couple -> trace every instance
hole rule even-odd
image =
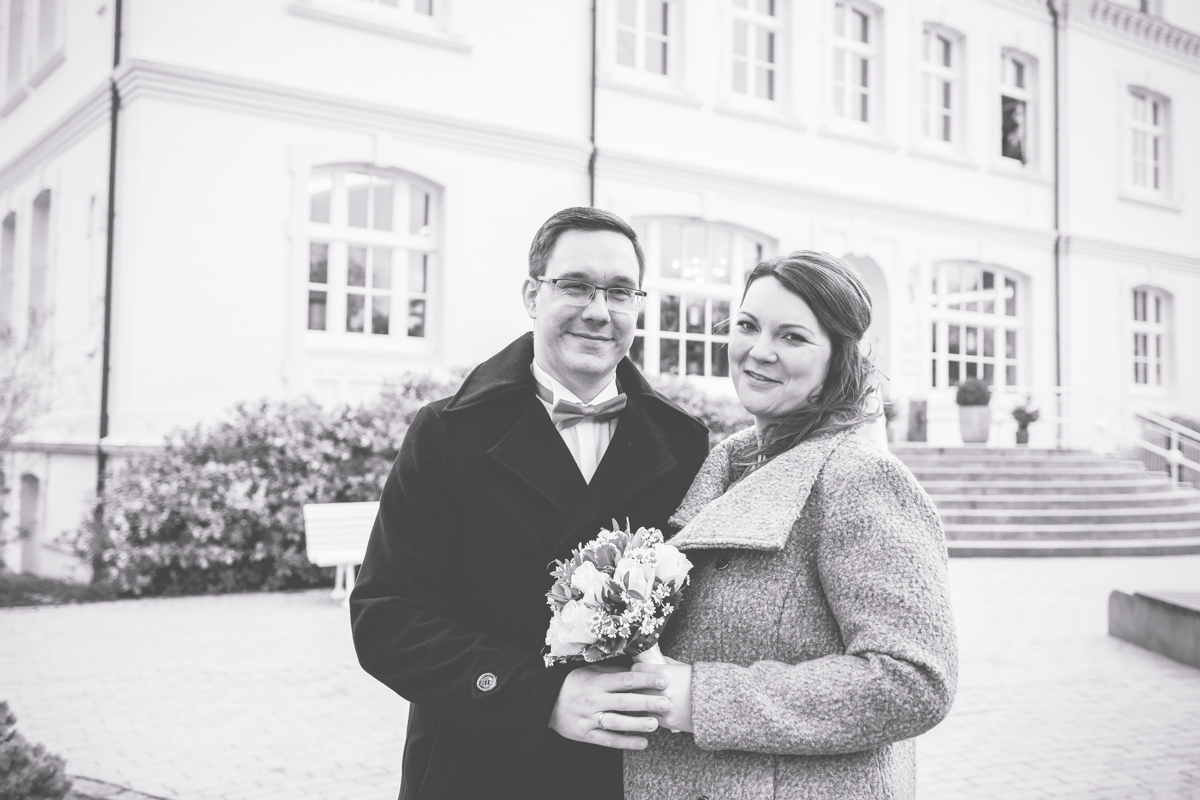
[[[726,439],[709,453],[706,428],[655,392],[627,358],[643,294],[644,257],[634,231],[615,214],[576,207],[552,215],[533,238],[522,299],[535,328],[474,370],[454,397],[429,404],[415,417],[388,480],[351,604],[354,640],[362,667],[410,702],[400,800],[760,798],[911,798],[915,791],[914,738],[946,715],[956,687],[956,649],[946,581],[946,554],[940,522],[929,500],[902,464],[852,433],[867,418],[871,368],[858,345],[870,321],[871,301],[859,280],[834,257],[806,251],[764,261],[753,269],[730,329],[729,358],[734,386],[756,426]],[[550,616],[548,566],[615,520],[679,533],[669,540],[693,560],[692,583],[661,637],[667,664],[544,665],[540,656]]]

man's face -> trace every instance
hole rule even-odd
[[[599,287],[588,306],[573,306],[557,295],[552,285],[527,278],[523,294],[527,312],[534,321],[535,352],[542,367],[586,402],[607,383],[621,358],[629,351],[634,335],[636,313],[610,313],[603,288],[620,287],[639,288],[639,268],[633,245],[625,235],[611,231],[569,230],[560,235],[548,261],[544,278],[569,278]]]

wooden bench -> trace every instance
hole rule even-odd
[[[307,557],[313,564],[323,567],[336,566],[335,584],[331,595],[332,599],[344,599],[347,603],[355,582],[355,568],[362,563],[379,504],[374,502],[307,504],[303,506]]]

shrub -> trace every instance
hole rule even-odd
[[[71,784],[65,773],[65,762],[61,757],[47,752],[43,746],[30,742],[15,729],[16,719],[6,702],[0,700],[0,798],[7,800],[61,800],[70,792]]]
[[[1032,398],[1028,397],[1023,403],[1013,408],[1012,413],[1013,418],[1017,422],[1020,429],[1025,429],[1030,424],[1037,421],[1040,417],[1040,411],[1036,409],[1031,408],[1032,402]]]
[[[238,405],[227,420],[169,434],[162,453],[131,461],[110,477],[92,518],[82,526],[75,540],[76,551],[91,557],[99,576],[112,581],[123,596],[290,589],[329,584],[332,572],[309,564],[304,549],[302,506],[306,503],[376,501],[413,415],[429,398],[449,393],[455,381],[412,376],[386,388],[376,402],[327,410],[312,401],[263,401]]]
[[[50,605],[117,600],[117,590],[110,584],[99,582],[85,584],[66,581],[24,573],[16,573],[0,570],[0,608],[23,606]]]
[[[973,378],[967,378],[959,383],[956,395],[956,403],[961,406],[985,406],[990,403],[991,393],[987,386],[977,379]]]
[[[685,411],[705,423],[710,431],[710,443],[714,445],[730,435],[753,424],[753,420],[737,399],[707,393],[686,380],[675,376],[655,376],[650,379],[655,389],[673,401]]]

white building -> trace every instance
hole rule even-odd
[[[713,327],[735,304],[743,272],[761,255],[811,247],[847,257],[873,291],[877,314],[869,339],[894,397],[927,402],[930,441],[958,442],[952,385],[968,375],[992,382],[998,407],[1008,408],[1031,387],[1062,387],[1161,412],[1200,412],[1200,5],[1191,0],[1054,0],[972,0],[596,0],[581,0],[203,0],[0,0],[0,320],[20,343],[33,336],[46,411],[9,454],[8,536],[21,526],[29,538],[7,549],[9,566],[50,573],[72,569],[52,540],[79,523],[96,484],[101,451],[120,457],[154,445],[171,427],[214,418],[240,399],[311,394],[329,401],[362,398],[399,371],[476,363],[529,326],[517,299],[530,237],[552,211],[592,201],[636,222],[650,259],[644,329],[633,351],[648,372],[680,372],[724,388],[725,359]],[[1042,424],[1034,434],[1050,444],[1055,427]]]

